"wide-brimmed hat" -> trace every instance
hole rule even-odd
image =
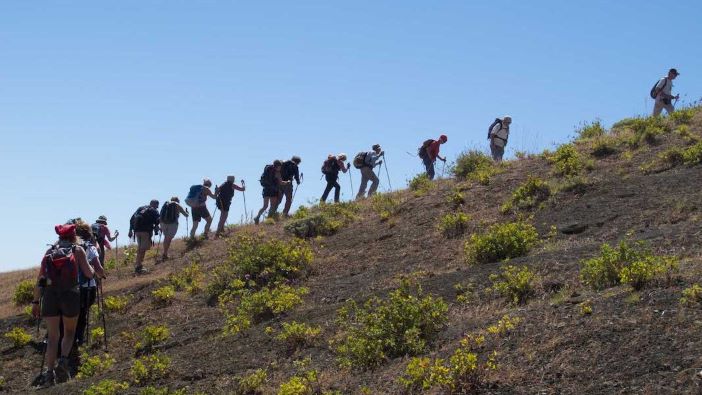
[[[102,215],[98,217],[98,219],[94,222],[107,225],[107,220],[106,216]]]

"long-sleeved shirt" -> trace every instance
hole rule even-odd
[[[217,190],[217,200],[225,204],[229,204],[233,198],[235,190],[241,191],[245,190],[232,182],[225,182],[221,184]]]
[[[373,168],[375,167],[380,157],[380,155],[373,151],[369,151],[366,155],[364,162],[366,166]]]

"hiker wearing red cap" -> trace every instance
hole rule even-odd
[[[76,326],[80,309],[79,271],[87,278],[93,278],[94,271],[88,262],[85,250],[78,243],[75,224],[55,225],[55,231],[59,237],[58,241],[46,251],[42,259],[32,302],[32,314],[36,317],[42,316],[46,322],[47,332],[47,344],[45,349],[47,366],[38,379],[38,383],[43,386],[47,386],[70,379],[68,358],[74,342]],[[61,354],[57,361],[59,341],[61,330],[61,323],[63,327],[63,339],[61,343]]]
[[[114,241],[119,235],[119,231],[116,231],[113,237],[107,225],[107,217],[101,214],[95,222],[91,227],[92,232],[96,241],[96,244],[99,250],[100,255],[99,257],[101,265],[104,265],[105,253],[105,249],[111,250],[110,242]]]
[[[418,151],[418,155],[422,160],[425,167],[427,176],[431,180],[434,178],[435,174],[434,164],[437,158],[446,163],[446,158],[440,156],[440,145],[447,142],[447,135],[441,135],[438,140],[428,139],[420,147]]]
[[[659,116],[663,109],[665,109],[668,115],[674,112],[674,105],[672,101],[674,99],[677,101],[680,95],[672,96],[673,81],[679,74],[675,68],[671,68],[666,77],[661,78],[654,86],[651,91],[651,97],[655,99],[653,112],[653,116]]]
[[[350,167],[345,164],[347,158],[345,154],[342,153],[336,156],[329,155],[327,159],[323,164],[322,169],[322,173],[324,174],[327,184],[320,200],[321,203],[326,203],[326,200],[332,188],[335,190],[334,197],[334,202],[337,203],[340,201],[340,186],[338,182],[339,175],[339,171],[346,173]]]
[[[143,267],[143,262],[146,252],[152,247],[152,235],[158,235],[160,231],[159,225],[160,223],[160,215],[158,209],[160,201],[153,199],[148,206],[143,206],[137,209],[130,219],[129,238],[136,237],[137,247],[137,253],[135,261],[135,274],[144,274],[148,272]]]

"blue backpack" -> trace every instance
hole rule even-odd
[[[203,185],[195,185],[191,186],[188,194],[184,202],[189,206],[193,208],[200,207],[204,202],[202,195]]]

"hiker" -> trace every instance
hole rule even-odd
[[[653,116],[659,116],[664,108],[669,116],[674,111],[674,105],[672,101],[674,98],[677,102],[679,98],[679,94],[675,96],[672,95],[673,81],[679,74],[675,68],[671,68],[668,72],[667,76],[660,79],[654,86],[651,91],[651,97],[655,99],[653,112]]]
[[[447,135],[441,135],[438,140],[429,139],[424,141],[424,142],[418,151],[418,155],[422,160],[426,170],[427,177],[431,180],[433,180],[435,173],[434,164],[437,158],[446,163],[446,158],[439,155],[440,149],[440,145],[447,142]]]
[[[137,252],[134,271],[136,275],[148,273],[143,267],[143,262],[146,252],[153,246],[152,235],[159,235],[160,214],[158,210],[159,206],[159,201],[154,199],[146,206],[139,207],[130,219],[129,238],[135,238],[137,243]]]
[[[80,311],[76,327],[74,347],[73,352],[77,359],[77,348],[85,343],[86,337],[86,332],[89,308],[94,304],[96,297],[96,290],[97,284],[96,279],[102,279],[106,278],[105,272],[100,260],[100,255],[98,250],[92,227],[81,221],[76,224],[76,234],[82,241],[81,245],[85,251],[87,260],[90,265],[93,269],[95,274],[93,278],[89,278],[84,275],[82,271],[79,271],[80,303]],[[76,362],[75,367],[79,366]]]
[[[372,145],[372,151],[366,152],[362,152],[356,155],[353,162],[354,167],[355,167],[361,171],[361,182],[359,190],[356,196],[356,200],[364,198],[368,181],[371,181],[371,186],[367,196],[370,197],[375,194],[379,184],[379,179],[374,171],[374,166],[381,166],[383,162],[379,158],[385,155],[379,144]]]
[[[228,176],[225,182],[218,187],[216,187],[216,206],[220,211],[220,217],[216,232],[215,237],[221,236],[228,217],[229,211],[235,190],[241,191],[245,191],[245,182],[242,180],[241,186],[235,185],[235,176]]]
[[[206,221],[205,227],[203,233],[204,238],[208,239],[209,234],[212,221],[212,218],[208,210],[206,203],[207,197],[216,198],[215,194],[212,193],[211,189],[212,183],[208,178],[204,178],[202,185],[192,185],[185,201],[192,209],[192,218],[193,224],[190,233],[190,238],[194,239],[200,221],[204,218]]]
[[[169,259],[168,252],[173,239],[177,233],[180,213],[186,217],[189,217],[189,212],[181,206],[179,198],[174,196],[162,206],[159,217],[160,217],[160,228],[164,238],[162,261]]]
[[[278,160],[275,160],[272,165],[266,165],[260,180],[262,187],[263,206],[259,211],[257,215],[254,219],[254,223],[259,224],[261,215],[267,210],[270,203],[270,210],[268,214],[268,218],[274,218],[276,214],[276,210],[278,205],[279,191],[286,185],[291,182],[282,180],[282,161]]]
[[[509,128],[512,121],[511,116],[505,116],[502,118],[496,118],[494,122],[489,126],[488,138],[490,141],[490,145],[492,157],[495,162],[501,162],[504,154],[504,150],[508,140],[509,134]]]
[[[322,173],[324,174],[327,184],[320,201],[322,203],[326,203],[326,200],[332,188],[334,188],[334,202],[337,203],[340,201],[340,186],[338,182],[339,175],[339,171],[346,173],[350,167],[345,164],[347,158],[344,153],[341,153],[336,156],[330,154],[324,162],[322,168]]]
[[[107,225],[107,217],[101,214],[95,222],[91,227],[96,242],[99,249],[100,256],[99,256],[101,265],[104,265],[105,253],[105,248],[111,250],[110,242],[115,241],[119,235],[119,231],[115,231],[114,237],[112,236],[109,229]]]
[[[87,280],[93,278],[94,272],[87,259],[86,252],[78,243],[75,223],[74,224],[56,225],[54,229],[60,239],[52,247],[48,249],[42,259],[32,302],[32,313],[34,317],[44,317],[47,329],[47,342],[45,352],[47,368],[42,371],[37,381],[39,385],[48,386],[70,379],[69,363],[68,357],[72,349],[80,309],[79,270]],[[62,325],[64,337],[61,342],[61,355],[57,358],[58,354],[60,331]]]
[[[281,170],[281,177],[283,181],[287,181],[287,183],[283,185],[279,193],[278,200],[278,206],[282,201],[283,197],[285,197],[285,204],[282,212],[284,217],[288,217],[292,203],[293,195],[293,188],[292,181],[294,178],[296,185],[300,185],[299,165],[302,159],[298,156],[293,156],[290,160],[283,162]],[[273,211],[278,211],[274,209]]]

